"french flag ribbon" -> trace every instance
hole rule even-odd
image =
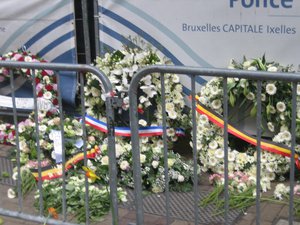
[[[139,128],[139,136],[147,137],[154,136],[161,136],[163,133],[163,127],[161,126],[150,126],[146,127],[143,127]],[[86,115],[85,118],[85,123],[102,132],[107,133],[107,124],[92,117],[93,116]],[[130,137],[131,135],[131,131],[129,127],[115,127],[115,135],[117,136]],[[185,134],[183,129],[182,128],[178,128],[177,130],[176,128],[175,134],[178,136],[184,136]]]

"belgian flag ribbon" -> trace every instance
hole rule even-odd
[[[59,164],[55,166],[51,166],[43,167],[42,169],[41,176],[41,180],[51,180],[62,177],[62,166],[63,165]],[[79,152],[71,157],[65,164],[65,172],[66,172],[72,168],[76,164],[84,159],[84,152]],[[96,156],[100,151],[99,147],[97,146],[94,147],[94,148],[88,151],[87,152],[87,158],[92,159],[96,157]],[[31,169],[31,171],[36,180],[39,180],[38,169]]]
[[[268,140],[262,139],[261,138],[260,146],[261,144],[261,149],[277,154],[279,154],[283,156],[291,157],[292,153],[292,152],[291,148],[285,145],[276,143]],[[206,115],[210,121],[221,128],[224,128],[224,119],[219,115],[213,111],[209,109],[198,101],[196,105],[196,109],[199,114]],[[228,132],[233,135],[255,146],[257,146],[257,139],[252,136],[244,131],[237,128],[230,124],[228,124]],[[298,154],[295,154],[295,162],[298,169],[300,169],[300,165],[299,156]],[[197,101],[199,98],[197,95],[196,97]]]

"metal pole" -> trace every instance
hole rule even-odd
[[[91,56],[90,41],[89,30],[88,17],[87,0],[83,0],[81,1],[82,5],[82,12],[83,28],[84,40],[85,52],[86,64],[91,64]]]

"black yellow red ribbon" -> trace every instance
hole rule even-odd
[[[62,168],[62,164],[61,164],[54,166],[50,166],[44,167],[42,168],[41,175],[40,179],[43,180],[50,180],[62,177],[62,172],[63,174]],[[84,152],[80,152],[71,157],[65,164],[65,172],[67,172],[69,170],[76,164],[84,159]],[[92,159],[96,157],[96,156],[100,151],[99,147],[97,146],[94,147],[94,148],[88,151],[87,152],[86,154],[87,158]],[[36,180],[39,180],[39,178],[38,169],[31,169],[31,171]]]
[[[272,141],[261,139],[260,145],[261,149],[277,154],[279,154],[283,156],[291,157],[292,153],[292,152],[291,148],[285,145],[272,142]],[[196,107],[197,112],[200,114],[206,115],[211,122],[218,126],[222,128],[224,128],[224,120],[221,116],[209,109],[199,102],[197,102]],[[252,136],[246,132],[239,129],[230,124],[228,124],[228,132],[233,135],[255,146],[257,146],[257,139]],[[294,159],[295,157],[295,162],[298,169],[300,169],[300,165],[299,156],[298,154],[295,154]],[[199,98],[197,95],[196,97],[197,101]]]

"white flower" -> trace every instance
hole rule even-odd
[[[268,122],[267,125],[268,129],[272,132],[274,132],[275,128],[272,122]]]
[[[251,61],[244,61],[243,64],[243,68],[246,69],[251,66]]]
[[[152,166],[155,170],[158,166],[159,164],[159,162],[154,160],[153,162],[152,160]]]
[[[172,76],[172,81],[175,83],[179,83],[180,80],[178,75],[174,74]]]
[[[249,92],[246,96],[247,99],[250,100],[254,100],[255,98],[255,96],[253,92]]]
[[[266,86],[266,92],[270,95],[274,95],[276,93],[277,89],[275,85],[276,84],[270,83],[269,82]]]
[[[18,178],[18,172],[14,172],[12,176],[12,179],[16,181]]]
[[[119,158],[124,152],[124,150],[122,146],[118,144],[116,144],[116,158]]]
[[[45,132],[47,128],[47,126],[45,125],[40,125],[39,127],[39,131],[43,133],[45,133]]]
[[[277,72],[278,70],[278,68],[274,66],[270,66],[272,67],[269,67],[267,71],[272,72]]]
[[[216,150],[215,153],[215,157],[219,159],[223,159],[224,157],[224,153],[223,149],[220,148]]]
[[[125,160],[121,162],[120,165],[121,170],[126,170],[130,167],[128,161]]]
[[[11,199],[16,198],[16,194],[14,190],[11,188],[10,187],[7,191],[7,195],[9,199],[10,198]]]
[[[209,144],[209,148],[214,149],[214,150],[217,149],[218,145],[217,141],[216,140],[212,140]]]
[[[52,93],[48,91],[46,91],[43,95],[44,98],[50,100],[52,97]]]
[[[282,200],[285,195],[286,197],[289,193],[289,187],[286,187],[284,184],[280,183],[281,184],[277,184],[274,191],[274,197],[277,199]]]
[[[202,97],[199,97],[200,104],[201,103],[204,105],[206,105],[208,101],[206,97],[201,96]]]
[[[281,135],[282,139],[284,139],[286,141],[291,141],[291,133],[288,131],[283,131],[282,133],[282,137]]]
[[[217,99],[213,100],[211,104],[212,104],[212,108],[215,109],[220,109],[222,105],[222,103],[220,99]]]
[[[143,119],[140,119],[139,122],[140,125],[145,127],[146,125],[147,127],[147,121]]]
[[[174,111],[169,112],[168,114],[171,120],[172,119],[176,119],[177,117],[177,113]]]
[[[174,111],[174,104],[170,102],[167,102],[166,105],[166,111],[169,112]]]
[[[257,68],[255,66],[251,66],[247,69],[250,71],[257,71]]]
[[[228,155],[228,161],[230,162],[234,162],[235,158],[235,154],[233,152],[229,152]]]
[[[184,176],[183,176],[180,174],[179,173],[177,180],[179,182],[184,182],[185,179]]]
[[[297,86],[297,95],[300,95],[300,85],[298,83]]]
[[[19,133],[23,133],[26,129],[25,125],[21,124],[19,124],[18,129]],[[4,126],[5,126],[5,125],[4,124]],[[0,128],[0,130],[1,130],[1,129]]]
[[[142,154],[140,154],[140,163],[145,163],[146,159],[146,155]]]
[[[108,165],[109,164],[109,160],[108,156],[103,156],[101,160],[101,164],[104,165]]]
[[[276,109],[280,112],[284,112],[286,109],[286,107],[285,103],[280,101],[281,102],[277,102],[276,107]]]

